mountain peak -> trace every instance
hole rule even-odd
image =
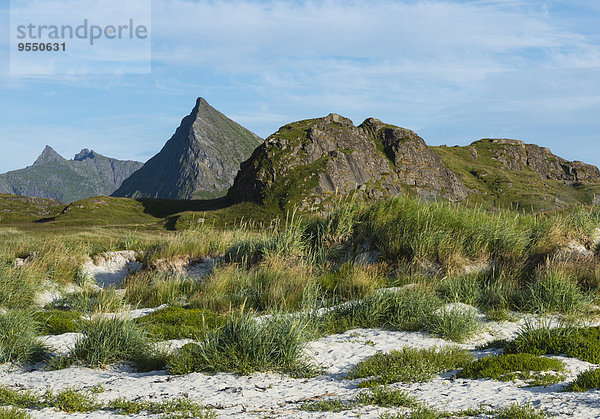
[[[44,149],[40,155],[33,164],[36,165],[54,161],[64,161],[65,159],[56,152],[53,148],[48,145],[46,145]]]
[[[85,148],[75,155],[73,160],[76,161],[82,161],[88,159],[92,159],[97,156],[96,155],[94,151],[92,149],[91,151],[86,148]]]

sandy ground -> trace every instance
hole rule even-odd
[[[197,373],[180,376],[169,376],[164,372],[136,373],[124,366],[115,366],[104,369],[74,367],[58,371],[46,371],[33,368],[25,369],[11,368],[6,365],[0,367],[0,384],[41,392],[50,389],[57,391],[68,387],[89,388],[100,385],[106,390],[97,397],[102,401],[123,397],[131,400],[148,399],[156,401],[184,396],[201,403],[213,406],[220,417],[360,417],[367,418],[376,417],[390,409],[366,406],[339,413],[310,413],[299,410],[304,401],[332,398],[348,400],[360,392],[355,381],[343,379],[344,374],[355,364],[379,351],[385,352],[407,346],[421,348],[454,344],[419,332],[397,332],[374,329],[355,329],[342,334],[329,336],[310,343],[306,349],[306,356],[325,369],[324,375],[310,379],[294,379],[277,374],[258,373],[246,376],[223,373],[212,375]],[[446,410],[453,411],[485,405],[496,409],[515,402],[529,403],[559,417],[580,418],[600,418],[600,390],[583,393],[564,393],[559,391],[564,384],[533,388],[519,387],[523,383],[459,379],[451,382],[449,373],[426,383],[408,384],[396,384],[392,386],[406,390],[427,404]],[[473,340],[459,346],[473,351],[478,356],[485,356],[491,352],[474,351],[477,345],[499,338],[514,337],[527,320],[522,319],[518,322],[487,322],[484,331]],[[86,414],[67,414],[48,409],[29,412],[36,418],[86,417],[97,418],[112,416],[105,411]],[[78,335],[70,333],[65,335],[46,337],[44,342],[59,352],[65,352],[73,345]],[[569,371],[566,382],[570,381],[580,372],[589,368],[592,364],[574,359],[559,357],[565,361]],[[170,341],[163,344],[178,348],[187,341]]]

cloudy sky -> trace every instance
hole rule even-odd
[[[152,0],[152,73],[139,75],[10,75],[10,12],[10,1],[0,0],[0,173],[30,165],[47,143],[69,159],[84,147],[112,157],[145,161],[159,150],[200,96],[224,113],[264,138],[287,122],[335,113],[350,117],[357,125],[370,116],[417,131],[429,144],[464,145],[485,137],[515,138],[547,146],[562,157],[600,164],[600,4],[597,0],[563,0],[364,1]],[[60,0],[53,0],[55,10],[60,10]]]

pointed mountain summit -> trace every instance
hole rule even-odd
[[[142,197],[176,199],[208,198],[223,196],[232,184],[242,162],[248,158],[256,147],[262,143],[262,139],[216,110],[204,98],[198,98],[192,112],[184,118],[174,134],[167,142],[159,153],[154,156],[139,170],[123,182],[120,188],[112,196],[136,198]]]
[[[44,164],[50,162],[58,162],[67,160],[60,156],[50,145],[46,145],[44,149],[40,155],[33,164],[38,165]]]
[[[40,155],[32,165],[26,168],[5,173],[0,175],[0,193],[42,198],[49,198],[68,203],[85,198],[101,195],[108,195],[115,191],[127,177],[144,165],[140,162],[130,161],[124,161],[113,159],[85,149],[75,155],[74,160],[68,160],[59,155],[51,146],[46,146]]]

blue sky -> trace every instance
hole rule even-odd
[[[111,156],[144,161],[158,152],[200,95],[216,108],[264,138],[287,122],[336,112],[350,118],[357,124],[372,116],[416,131],[430,144],[464,145],[485,137],[515,138],[549,147],[565,158],[600,164],[600,4],[597,0],[547,1],[530,0],[416,1],[275,1],[239,0],[228,1],[152,0],[152,73],[145,75],[18,76],[9,74],[9,0],[0,0],[0,142],[0,173],[30,165],[47,143],[69,159],[83,147]]]

